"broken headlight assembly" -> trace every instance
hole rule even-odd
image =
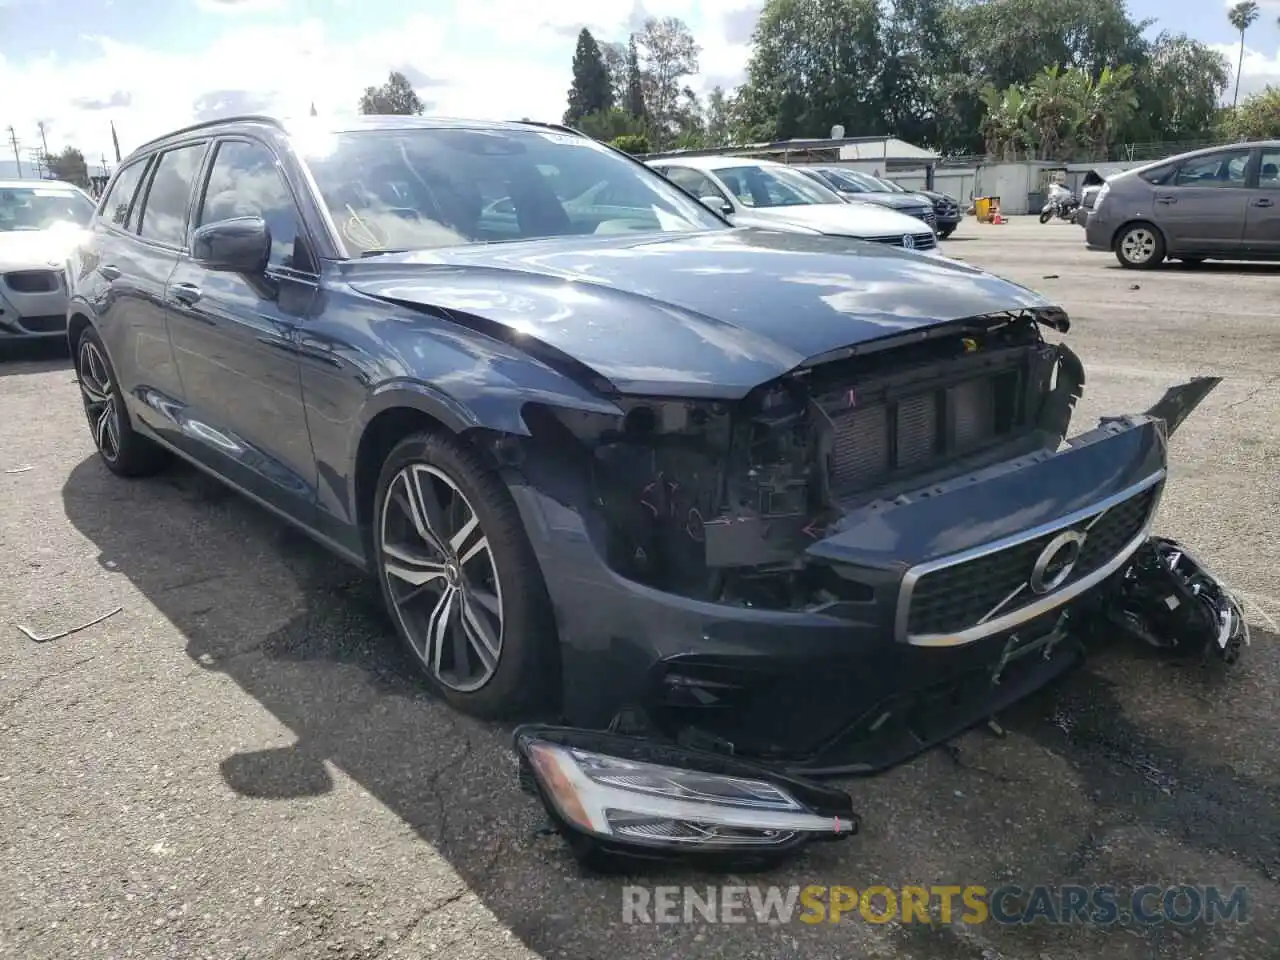
[[[1119,580],[1114,594],[1104,608],[1105,620],[1153,647],[1180,656],[1202,656],[1232,664],[1238,660],[1244,647],[1250,644],[1250,630],[1239,602],[1213,574],[1181,544],[1165,538],[1152,537],[1141,547]]]
[[[809,841],[841,839],[857,832],[859,824],[849,794],[730,757],[622,735],[546,726],[522,726],[514,732],[523,785],[539,796],[557,831],[563,835],[577,858],[597,870],[630,860],[684,859],[735,869],[768,868],[792,855]]]

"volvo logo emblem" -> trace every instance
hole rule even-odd
[[[1086,536],[1085,531],[1067,530],[1057,535],[1046,545],[1037,558],[1028,581],[1031,591],[1038,595],[1044,595],[1060,587],[1070,576],[1079,559]]]
[[[914,238],[910,235],[904,235],[902,239],[902,247],[906,249],[915,249],[916,244]]]

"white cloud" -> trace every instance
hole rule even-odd
[[[1270,85],[1280,86],[1280,43],[1273,47],[1269,53],[1250,47],[1247,42],[1240,72],[1240,95],[1241,99]],[[1234,92],[1235,80],[1235,72],[1240,52],[1238,44],[1210,44],[1212,48],[1222,53],[1229,63],[1231,80],[1225,93],[1225,98],[1229,104]]]
[[[600,40],[623,40],[636,16],[679,16],[688,21],[703,48],[701,77],[692,79],[696,89],[741,78],[748,48],[725,27],[727,17],[759,5],[760,0],[643,0],[565,0],[548,6],[520,0],[457,1],[451,16],[416,14],[353,40],[314,18],[278,24],[252,16],[283,0],[194,0],[202,6],[224,8],[207,45],[196,53],[156,50],[104,37],[81,37],[94,53],[65,58],[51,56],[19,63],[0,55],[0,90],[24,91],[6,104],[6,123],[13,123],[24,140],[34,141],[37,121],[46,120],[51,150],[70,143],[81,148],[90,160],[111,152],[110,123],[114,121],[124,152],[157,135],[220,112],[263,112],[304,115],[313,101],[321,113],[351,114],[364,87],[384,81],[389,70],[400,69],[413,79],[433,114],[488,119],[559,119],[563,111],[577,29],[587,25]]]

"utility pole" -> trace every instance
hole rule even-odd
[[[44,155],[47,157],[49,153],[48,149],[45,124],[43,121],[39,121],[37,125],[40,135]]]
[[[19,145],[13,125],[11,125],[7,128],[15,162],[17,169],[17,177],[22,179],[22,169],[19,149]]]

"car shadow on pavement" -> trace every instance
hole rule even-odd
[[[150,481],[126,482],[109,475],[95,455],[74,467],[61,491],[68,520],[96,547],[102,567],[124,576],[186,640],[186,655],[203,669],[223,673],[294,733],[293,745],[230,755],[219,765],[223,781],[240,797],[279,799],[319,796],[335,789],[327,763],[352,779],[435,848],[504,927],[545,956],[602,956],[619,928],[621,891],[576,872],[559,840],[542,833],[546,820],[535,802],[518,791],[508,728],[462,717],[425,692],[395,641],[374,582],[216,482],[183,465]],[[1195,852],[1225,858],[1244,875],[1280,878],[1280,793],[1274,783],[1190,755],[1172,733],[1140,728],[1127,718],[1121,692],[1092,672],[1083,671],[1013,711],[1005,726],[1070,768],[1093,794],[1090,803],[1067,791],[1059,818],[1047,827],[1011,830],[1027,792],[1057,804],[1057,789],[1017,784],[1026,754],[1004,744],[980,744],[987,773],[963,783],[979,808],[965,807],[951,795],[965,774],[964,751],[953,772],[936,753],[917,763],[945,765],[946,777],[922,781],[919,766],[905,781],[926,792],[904,798],[897,787],[861,781],[851,787],[880,816],[900,819],[871,829],[907,831],[906,850],[871,838],[813,848],[797,872],[767,883],[851,883],[850,871],[892,878],[900,883],[943,882],[968,868],[974,883],[1003,860],[1040,883],[1105,882],[1110,837],[1127,826],[1169,833]],[[937,959],[987,956],[969,937],[977,936],[1018,958],[1069,944],[1074,955],[1128,957],[1133,932],[1049,929],[1038,926],[984,927],[976,934],[906,926],[876,934]],[[701,953],[697,928],[650,928],[664,955]],[[791,924],[784,931],[811,944],[810,957],[825,956],[845,934]],[[959,854],[942,851],[913,825],[919,817],[965,839]],[[1161,957],[1202,955],[1212,929],[1181,930],[1187,952],[1160,952]],[[1212,696],[1212,683],[1189,669],[1177,682],[1190,697]],[[727,941],[782,934],[738,925],[717,933]],[[645,876],[641,883],[715,883]],[[1275,649],[1274,636],[1255,636],[1255,645]],[[914,873],[940,864],[944,877]],[[1138,871],[1132,882],[1162,882]],[[426,904],[417,921],[442,906]],[[1220,882],[1192,875],[1185,882]]]
[[[61,338],[49,340],[10,342],[0,339],[0,377],[11,375],[36,374],[66,369],[70,369],[72,365],[65,340]]]
[[[1131,271],[1136,277],[1142,273],[1155,274],[1164,273],[1262,275],[1280,275],[1280,263],[1268,262],[1224,261],[1208,261],[1196,264],[1189,264],[1174,260],[1167,260],[1153,269],[1146,271]],[[1107,269],[1119,271],[1127,269],[1116,262],[1107,265]]]

